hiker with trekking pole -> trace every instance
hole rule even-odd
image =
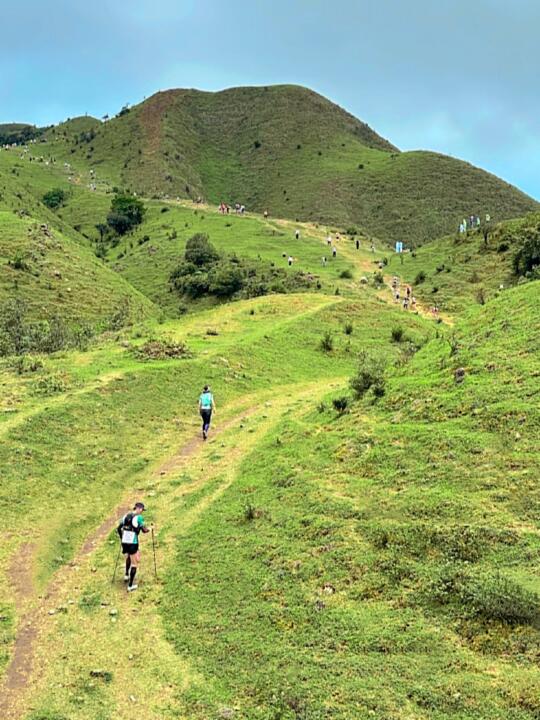
[[[128,582],[127,591],[130,592],[137,590],[138,586],[135,582],[135,578],[140,561],[139,536],[140,532],[146,533],[151,532],[154,557],[154,569],[157,578],[157,570],[155,554],[155,548],[154,531],[153,524],[149,529],[146,525],[142,513],[146,510],[143,502],[137,502],[134,506],[133,511],[129,512],[123,516],[118,525],[117,530],[121,543],[118,554],[113,575],[112,582],[114,582],[120,552],[126,556],[124,581]]]

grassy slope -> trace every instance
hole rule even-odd
[[[486,301],[499,294],[501,285],[506,288],[515,283],[517,279],[513,274],[512,257],[531,231],[540,227],[540,214],[530,214],[524,218],[500,223],[490,228],[487,245],[484,241],[482,230],[464,236],[456,235],[437,239],[416,250],[414,254],[406,253],[401,258],[393,253],[386,253],[389,263],[384,272],[401,276],[413,285],[418,273],[424,272],[427,278],[423,283],[415,286],[415,294],[427,304],[436,304],[442,309],[451,313],[461,313],[472,304],[478,303],[482,296]]]
[[[93,139],[80,142],[80,126],[60,126],[48,134],[50,151],[57,157],[72,162],[81,170],[93,166],[101,179],[130,188],[146,195],[203,196],[213,203],[241,201],[254,210],[268,209],[276,216],[329,221],[344,225],[357,224],[366,232],[384,238],[420,242],[453,230],[465,214],[490,212],[496,221],[537,209],[537,203],[506,183],[466,163],[429,152],[400,153],[365,125],[317,94],[296,86],[276,86],[265,88],[238,88],[215,94],[189,90],[160,92],[122,116],[99,126]]]
[[[339,718],[362,717],[409,718],[535,718],[540,708],[537,695],[540,628],[524,623],[511,626],[488,616],[505,603],[500,577],[535,594],[538,609],[540,582],[535,562],[540,552],[537,466],[540,422],[536,400],[538,384],[538,286],[532,285],[514,290],[476,314],[459,331],[459,351],[450,357],[446,340],[435,340],[391,380],[386,399],[378,407],[360,406],[341,420],[331,413],[292,415],[245,461],[238,478],[177,547],[173,574],[169,575],[163,617],[177,651],[191,660],[195,680],[181,700],[187,717],[210,717],[224,707],[232,707],[239,718]],[[473,602],[459,586],[461,573],[480,593]],[[467,374],[462,386],[454,384],[453,369],[464,364]],[[248,520],[244,509],[249,503],[255,510],[255,519]]]
[[[73,226],[79,227],[83,232],[93,226],[101,213],[105,214],[109,201],[105,196],[90,192],[69,182],[63,168],[28,162],[9,152],[0,152],[0,301],[18,296],[28,302],[35,317],[49,317],[57,312],[68,320],[83,319],[92,322],[105,319],[111,315],[114,307],[124,298],[130,298],[135,318],[157,313],[151,302],[95,257],[86,240]],[[69,206],[54,214],[40,202],[41,196],[52,187],[60,187],[70,192]],[[27,266],[27,270],[17,270],[8,264],[17,257],[21,258]],[[43,222],[49,226],[51,237],[39,227]],[[71,214],[71,208],[77,208],[75,219]]]
[[[150,718],[235,716],[243,719],[376,717],[534,720],[539,709],[537,693],[540,631],[525,623],[511,626],[483,616],[488,603],[470,604],[451,590],[456,577],[492,578],[495,570],[522,588],[538,592],[538,489],[534,473],[538,461],[537,358],[537,283],[515,289],[470,315],[457,329],[453,353],[445,337],[434,338],[408,363],[391,374],[386,397],[379,404],[361,403],[343,417],[316,408],[330,381],[350,372],[357,348],[368,347],[395,358],[400,347],[388,341],[395,322],[407,322],[407,334],[424,335],[427,325],[384,304],[309,296],[263,298],[161,325],[164,337],[185,337],[198,355],[194,360],[139,366],[120,347],[103,346],[81,364],[72,357],[58,360],[87,383],[109,370],[123,371],[123,379],[83,395],[63,398],[55,409],[8,431],[6,453],[15,453],[18,443],[35,436],[21,476],[33,486],[20,505],[18,485],[7,476],[6,529],[16,528],[18,515],[45,501],[51,509],[51,526],[39,529],[42,579],[79,544],[94,505],[83,500],[100,497],[99,507],[111,507],[121,488],[137,486],[151,501],[152,516],[160,527],[158,555],[164,585],[146,582],[136,599],[109,587],[112,548],[106,544],[67,584],[61,600],[69,609],[46,624],[40,650],[44,671],[33,697],[38,717],[107,719],[134,696]],[[161,479],[150,474],[157,461],[193,431],[188,419],[195,387],[210,377],[220,401],[219,424],[246,392],[270,391],[253,419],[202,449],[202,454]],[[343,335],[333,356],[316,351],[317,339],[326,327],[336,331],[354,314],[352,358]],[[139,631],[146,638],[130,663],[117,663],[117,648]],[[452,374],[459,365],[466,369],[464,384],[456,386]],[[109,680],[91,679],[88,669],[99,668]],[[46,420],[39,439],[30,430]],[[219,330],[219,336],[205,336],[207,325]],[[113,624],[108,614],[111,604],[119,611]],[[480,597],[493,597],[493,584]]]
[[[49,521],[35,530],[39,551],[36,568],[37,581],[44,582],[53,570],[67,561],[95,521],[95,502],[105,515],[135,480],[148,490],[149,470],[158,459],[173,452],[181,438],[187,438],[195,431],[189,417],[201,383],[210,380],[220,398],[221,414],[227,416],[229,406],[247,393],[266,392],[277,386],[304,383],[315,376],[323,393],[332,379],[350,373],[355,352],[363,345],[377,343],[381,326],[373,321],[378,300],[343,301],[329,297],[303,295],[295,297],[263,298],[214,311],[196,321],[189,319],[154,329],[151,335],[185,339],[197,355],[193,360],[147,363],[137,362],[121,344],[107,344],[85,355],[70,353],[46,359],[44,369],[23,377],[17,376],[6,361],[3,366],[2,464],[5,469],[1,492],[10,509],[5,516],[5,532],[12,550],[25,536],[21,516],[31,516],[47,504]],[[316,347],[325,328],[336,332],[336,353],[327,356]],[[349,339],[341,331],[344,320],[353,319],[357,334]],[[389,307],[385,316],[387,339],[397,313]],[[408,321],[412,333],[423,334],[422,322],[412,316]],[[2,606],[11,618],[8,583],[4,587]],[[206,323],[219,333],[216,337],[205,335]],[[10,556],[7,549],[1,565],[5,573]],[[282,364],[278,371],[269,372],[278,356]],[[60,377],[61,384],[48,382]]]
[[[148,204],[148,213],[144,224],[109,253],[110,265],[133,285],[173,315],[177,314],[179,305],[183,303],[177,295],[169,292],[169,275],[182,259],[187,239],[199,232],[207,233],[211,241],[222,252],[235,253],[242,258],[259,258],[289,271],[287,260],[289,253],[295,260],[290,272],[300,270],[310,273],[321,281],[322,291],[333,293],[338,286],[341,292],[348,293],[352,280],[343,280],[338,277],[345,270],[354,270],[353,264],[338,252],[337,260],[331,260],[331,251],[315,234],[312,229],[301,227],[301,240],[295,240],[293,226],[282,226],[272,221],[267,222],[257,216],[240,217],[235,215],[223,216],[213,208],[194,208],[172,203],[153,203]],[[140,241],[145,235],[151,239],[140,246]],[[327,257],[329,263],[323,268],[322,255]],[[353,273],[357,281],[360,273]]]

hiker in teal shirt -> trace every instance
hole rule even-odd
[[[216,410],[213,396],[208,385],[205,385],[202,393],[199,398],[199,411],[203,421],[202,430],[203,439],[206,440],[207,438],[211,420],[212,412]]]

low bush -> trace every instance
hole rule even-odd
[[[540,622],[540,599],[538,595],[524,588],[514,581],[497,572],[485,572],[477,575],[469,568],[461,564],[447,563],[439,571],[429,585],[428,594],[429,599],[443,605],[454,605],[459,613],[469,618],[477,618],[488,622],[493,621],[505,623],[509,625],[527,624],[537,626]]]
[[[418,272],[414,280],[414,285],[419,285],[423,283],[426,279],[427,277],[425,272],[423,271],[419,271],[421,272]]]
[[[397,326],[393,328],[392,327],[391,336],[391,340],[396,343],[401,343],[404,338],[404,331],[402,327],[401,326]]]
[[[42,202],[50,209],[55,210],[62,206],[68,197],[68,193],[64,190],[60,188],[54,188],[49,191],[43,195]]]
[[[20,375],[32,374],[43,368],[43,363],[40,359],[30,355],[24,355],[15,359],[13,363],[13,367],[17,374]]]
[[[149,340],[142,346],[134,349],[133,353],[137,359],[144,361],[172,359],[175,358],[186,358],[193,357],[186,344],[182,342],[169,342],[158,340]]]
[[[354,327],[352,322],[349,321],[345,323],[344,328],[344,333],[349,336],[353,334]]]
[[[334,347],[332,334],[328,331],[326,331],[321,340],[319,344],[319,348],[324,352],[328,353],[332,351]]]
[[[353,274],[352,273],[349,269],[346,269],[341,272],[339,277],[342,279],[351,279],[353,278]]]
[[[349,399],[345,396],[340,397],[332,399],[332,404],[335,410],[341,415],[345,413],[348,407]]]
[[[385,362],[379,357],[364,351],[360,354],[358,368],[356,373],[350,380],[349,384],[355,395],[356,399],[362,398],[367,391],[372,390],[376,397],[381,397],[385,391]]]
[[[47,320],[38,321],[30,319],[27,306],[22,300],[7,300],[0,308],[0,356],[23,355],[30,353],[51,353],[61,350],[72,348],[85,350],[94,334],[94,329],[86,325],[71,327],[59,316],[55,316]]]

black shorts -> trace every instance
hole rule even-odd
[[[123,554],[132,555],[136,554],[139,550],[139,545],[137,544],[128,544],[122,543],[122,552]]]

